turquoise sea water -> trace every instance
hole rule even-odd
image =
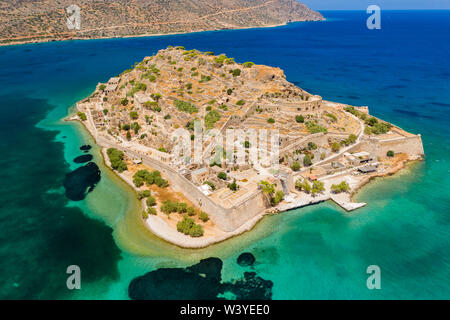
[[[224,281],[241,278],[244,271],[251,269],[236,265],[236,256],[245,251],[252,252],[257,259],[253,269],[260,277],[273,282],[273,299],[391,299],[450,298],[450,195],[449,162],[450,60],[450,11],[391,11],[382,13],[382,30],[370,31],[365,28],[366,13],[362,12],[323,12],[328,21],[290,24],[284,27],[210,32],[158,37],[45,43],[0,48],[1,153],[0,164],[0,298],[111,299],[128,299],[128,284],[134,278],[161,267],[184,267],[198,262],[201,258],[216,256],[223,260],[222,276]],[[138,221],[139,207],[131,191],[104,166],[96,146],[90,151],[101,170],[101,181],[84,201],[72,202],[65,197],[62,184],[66,173],[80,167],[71,160],[83,154],[79,147],[93,141],[79,125],[60,121],[75,102],[88,95],[98,82],[104,81],[167,45],[182,45],[186,47],[225,53],[240,62],[251,61],[283,68],[288,80],[326,99],[357,105],[369,105],[372,114],[422,135],[427,161],[414,164],[399,174],[370,183],[357,196],[358,200],[368,202],[368,206],[349,214],[328,202],[263,219],[253,231],[210,248],[199,250],[183,250],[152,237]],[[72,264],[80,265],[82,272],[82,289],[73,293],[66,288],[66,267]],[[370,265],[380,265],[382,289],[371,291],[366,288],[366,268]]]

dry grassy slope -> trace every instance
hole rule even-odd
[[[79,1],[69,0],[14,0],[10,1],[0,1],[0,39],[4,41],[37,40],[44,38],[50,39],[108,37],[154,33],[186,32],[230,28],[252,27],[274,25],[294,21],[322,20],[320,13],[311,10],[295,0],[152,0],[83,0]],[[81,30],[75,32],[67,29],[65,8],[74,3],[81,7]]]

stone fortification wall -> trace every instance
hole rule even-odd
[[[143,154],[124,149],[117,145],[112,143],[103,137],[99,136],[97,140],[98,144],[105,147],[112,147],[122,150],[129,157],[142,159],[143,163],[154,169],[159,170],[164,177],[170,182],[172,188],[176,191],[182,192],[186,198],[206,212],[207,212],[214,223],[223,230],[229,232],[233,231],[252,218],[263,211],[266,208],[263,196],[261,191],[254,192],[244,199],[230,208],[225,208],[214,202],[200,191],[197,187],[171,167],[155,159]]]

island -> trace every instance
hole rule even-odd
[[[153,234],[180,247],[195,248],[204,247],[250,230],[265,214],[275,214],[328,200],[332,201],[347,211],[358,209],[366,204],[352,202],[352,196],[360,187],[375,177],[390,175],[401,169],[410,161],[424,159],[424,151],[420,134],[413,134],[370,114],[367,106],[354,106],[325,100],[290,83],[281,69],[248,62],[239,63],[227,55],[169,46],[148,57],[104,83],[98,83],[94,92],[76,105],[76,113],[68,119],[81,121],[102,149],[106,164],[134,189],[142,204],[142,221]]]

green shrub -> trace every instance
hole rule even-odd
[[[298,179],[295,184],[295,188],[300,191],[304,191],[304,192],[309,194],[311,192],[312,188],[307,179]]]
[[[331,190],[333,193],[337,193],[348,192],[350,190],[350,186],[349,185],[346,181],[342,181],[342,182],[338,184],[334,184],[331,186]]]
[[[310,166],[312,165],[312,161],[309,155],[305,155],[304,159],[303,157],[303,162],[304,166]]]
[[[295,118],[295,119],[297,123],[304,123],[304,116],[302,115],[297,115]]]
[[[298,161],[294,161],[292,164],[291,169],[294,171],[299,171],[301,167],[300,163]]]
[[[156,205],[156,201],[155,198],[150,195],[149,197],[148,195],[146,202],[147,206],[151,207],[155,205]]]
[[[322,126],[321,126],[315,121],[307,121],[305,124],[309,133],[312,134],[322,132],[327,133],[327,129]]]
[[[154,207],[150,207],[147,209],[147,213],[150,215],[156,215],[157,213],[156,209]]]
[[[133,182],[135,186],[139,188],[140,187],[144,185],[144,179],[140,177],[135,177],[134,179],[133,177]]]
[[[325,112],[325,116],[326,116],[332,119],[333,122],[336,122],[337,121],[337,117],[333,114],[328,112]]]
[[[180,111],[185,112],[190,114],[199,112],[198,111],[198,108],[194,105],[188,102],[187,102],[180,100],[176,99],[178,100],[174,100],[174,106]]]
[[[199,237],[203,236],[203,229],[201,225],[196,224],[194,220],[185,215],[183,218],[183,220],[177,223],[177,230],[182,233],[186,235],[190,235],[192,237]]]
[[[208,214],[203,211],[201,211],[199,215],[199,219],[204,222],[206,222],[210,219],[209,218]]]
[[[284,197],[284,192],[280,190],[279,190],[277,191],[276,191],[274,196],[271,199],[271,205],[274,206],[278,205],[283,199]]]
[[[324,183],[320,181],[316,180],[312,182],[312,188],[311,193],[314,195],[318,193],[320,193],[324,191],[325,190]]]
[[[239,76],[241,74],[241,70],[239,69],[235,69],[231,71],[232,75],[235,77]]]
[[[245,104],[245,101],[241,99],[242,100],[237,101],[236,104],[236,105],[241,106]]]
[[[239,189],[239,185],[237,184],[235,179],[234,178],[233,182],[228,184],[227,186],[230,190],[235,191],[237,191]]]
[[[125,162],[123,160],[124,156],[123,152],[114,148],[111,148],[107,149],[107,154],[111,164],[112,169],[119,171],[117,172],[122,172],[126,170],[127,170],[127,166]]]
[[[341,146],[340,143],[337,142],[333,142],[331,146],[331,148],[333,152],[337,152],[339,151]]]
[[[253,62],[245,62],[244,64],[243,62],[243,67],[247,68],[251,68],[254,64]]]
[[[195,208],[193,207],[188,207],[186,211],[187,215],[190,216],[194,216],[195,214]]]
[[[269,118],[268,117],[267,122],[271,124],[275,123],[275,119],[271,118]]]
[[[227,174],[224,172],[219,172],[217,176],[218,178],[223,180],[227,180]]]
[[[394,157],[394,151],[390,150],[386,152],[388,153],[387,154],[386,153],[387,157]]]
[[[142,190],[144,191],[139,191],[138,194],[138,199],[140,200],[144,198],[149,197],[151,194],[150,190]],[[143,183],[143,180],[142,181]]]
[[[186,213],[187,211],[187,204],[183,202],[178,202],[176,205],[176,211],[179,213]]]
[[[130,118],[134,120],[138,119],[139,116],[137,112],[135,111],[131,111],[129,115],[130,115]]]
[[[204,120],[206,129],[210,129],[214,127],[215,123],[220,120],[221,116],[219,112],[216,110],[210,110],[205,116]]]
[[[210,181],[206,181],[202,184],[205,184],[211,187],[212,190],[215,190],[216,189],[215,185],[211,182]]]
[[[82,112],[78,112],[77,114],[79,118],[83,121],[86,121],[87,119],[87,118],[86,114]]]

